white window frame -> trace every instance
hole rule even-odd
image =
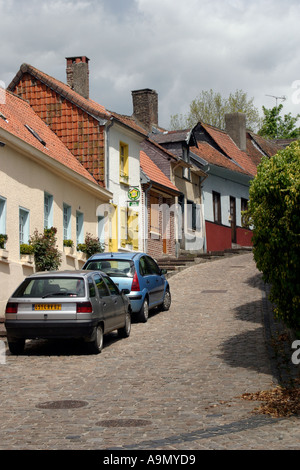
[[[29,226],[30,228],[30,211],[27,209],[23,207],[19,207],[19,241],[20,245],[23,244],[28,244],[30,233]],[[24,218],[21,225],[21,218],[25,217]]]
[[[44,194],[44,228],[47,229],[52,227],[53,225],[53,196],[50,194],[46,192]]]
[[[71,206],[65,203],[63,205],[63,238],[64,240],[69,239],[71,239]]]
[[[6,198],[0,196],[0,233],[2,234],[6,234],[6,210],[7,202]]]
[[[76,211],[76,241],[77,245],[84,242],[84,215],[82,212],[78,211]]]

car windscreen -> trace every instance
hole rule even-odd
[[[85,284],[83,278],[51,277],[44,277],[42,278],[28,278],[19,286],[12,296],[12,297],[35,298],[46,298],[59,296],[66,297],[85,297]]]
[[[92,260],[88,262],[84,269],[91,270],[99,270],[104,272],[111,277],[128,277],[133,278],[135,270],[133,261],[129,260],[117,259],[111,259],[107,258],[107,259],[96,260]]]

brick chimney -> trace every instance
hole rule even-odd
[[[239,149],[246,152],[246,115],[238,112],[233,113],[225,114],[225,123],[226,131],[230,136],[239,148]]]
[[[138,90],[132,91],[133,109],[133,115],[139,122],[142,125],[148,130],[151,131],[153,125],[158,127],[158,95],[155,90],[147,89]]]
[[[89,68],[88,64],[89,60],[86,56],[77,56],[75,57],[70,57],[66,58],[66,66],[67,84],[76,92],[83,96],[84,98],[89,99]]]

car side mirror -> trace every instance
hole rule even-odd
[[[122,289],[121,292],[121,294],[127,295],[130,294],[130,290],[128,289]]]

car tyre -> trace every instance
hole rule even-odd
[[[168,311],[170,309],[171,303],[171,294],[168,288],[165,293],[163,302],[161,306],[161,310],[164,311]]]
[[[9,341],[8,339],[8,343],[9,351],[12,353],[10,354],[18,355],[23,353],[25,345],[25,339],[19,339],[15,341]]]
[[[125,324],[123,328],[118,329],[118,334],[121,338],[125,338],[130,336],[131,328],[131,314],[129,310],[126,314]]]
[[[89,351],[94,354],[98,354],[102,351],[103,347],[103,329],[101,325],[98,325],[95,329],[93,335],[93,339],[89,344]]]
[[[141,322],[145,323],[148,321],[149,313],[149,306],[147,298],[145,298],[142,306],[138,314],[138,321]]]

